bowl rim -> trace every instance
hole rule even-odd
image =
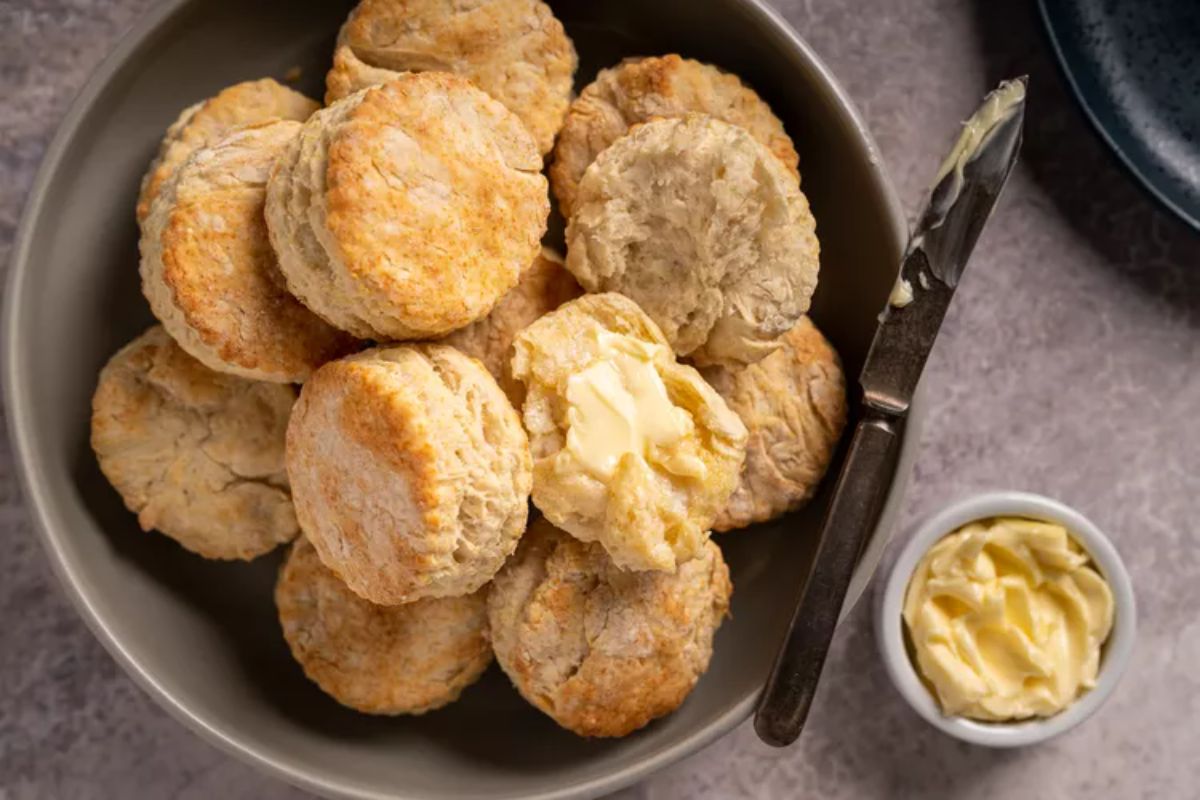
[[[958,500],[918,522],[910,539],[903,546],[876,593],[875,634],[888,676],[906,702],[925,720],[945,733],[966,742],[994,748],[1011,748],[1035,744],[1065,733],[1091,717],[1112,694],[1128,666],[1136,638],[1137,606],[1130,576],[1116,548],[1100,528],[1080,512],[1053,498],[1027,492],[1000,490],[974,494]],[[904,643],[902,615],[904,595],[918,563],[935,543],[967,523],[996,516],[1018,516],[1062,524],[1091,557],[1113,592],[1115,614],[1112,632],[1105,643],[1096,686],[1059,713],[1051,717],[1014,722],[992,723],[945,715],[920,678]]]
[[[28,369],[21,345],[26,311],[18,299],[24,292],[34,231],[43,212],[47,191],[71,142],[81,133],[81,123],[113,76],[155,32],[195,0],[162,0],[135,21],[96,68],[70,104],[46,150],[28,194],[13,240],[0,325],[4,339],[0,354],[4,402],[15,464],[30,519],[61,588],[94,636],[128,675],[168,714],[214,746],[237,759],[290,784],[322,796],[358,800],[407,800],[416,797],[399,788],[383,793],[331,778],[292,759],[277,758],[246,741],[236,728],[216,720],[166,689],[129,649],[94,606],[77,566],[64,553],[61,541],[69,535],[53,503],[32,422],[32,403],[23,382]],[[898,259],[908,236],[908,221],[878,146],[854,102],[823,61],[780,14],[763,0],[732,0],[779,36],[811,69],[814,77],[853,125],[869,170],[884,202],[886,230]],[[750,715],[760,692],[750,692],[703,727],[615,772],[523,796],[529,800],[563,800],[593,797],[620,790],[714,742]],[[912,403],[899,457],[876,532],[862,556],[838,621],[845,618],[864,592],[889,543],[924,425],[925,389],[920,385]]]

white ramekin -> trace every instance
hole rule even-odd
[[[1136,603],[1128,572],[1109,539],[1086,517],[1060,502],[1039,495],[1013,491],[994,491],[971,496],[955,503],[920,523],[897,557],[876,592],[875,617],[876,637],[888,674],[901,695],[920,716],[945,733],[970,743],[994,747],[1019,747],[1047,740],[1074,727],[1094,713],[1112,692],[1127,667],[1136,635]],[[1089,554],[1110,586],[1114,599],[1114,626],[1103,649],[1096,687],[1053,717],[1008,723],[988,723],[943,714],[936,700],[923,683],[905,645],[902,614],[905,591],[918,562],[936,541],[970,521],[999,516],[1017,516],[1061,523]]]

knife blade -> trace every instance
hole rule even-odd
[[[883,313],[860,377],[866,406],[885,413],[896,414],[906,412],[927,358],[969,256],[1015,164],[1023,127],[1026,78],[1005,82],[987,96],[979,109],[967,120],[953,150],[940,167],[903,258],[895,289]]]
[[[1022,138],[1027,78],[1002,82],[965,123],[953,148],[939,168],[904,254],[894,290],[884,309],[859,379],[862,390],[861,413],[821,526],[816,554],[755,713],[755,730],[765,743],[783,747],[798,738],[806,719],[858,557],[870,531],[874,530],[887,492],[905,418],[921,374],[971,252],[1015,165]]]

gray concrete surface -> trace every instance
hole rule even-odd
[[[1033,75],[1025,156],[954,305],[928,370],[933,406],[904,516],[907,523],[956,496],[981,488],[1008,487],[1044,492],[1078,506],[1112,534],[1131,569],[1141,605],[1140,639],[1131,669],[1109,705],[1083,727],[1050,744],[1018,752],[990,752],[947,739],[910,713],[888,683],[876,654],[865,604],[839,634],[807,732],[799,746],[781,753],[759,745],[748,726],[619,797],[635,799],[790,797],[1194,797],[1200,795],[1200,555],[1200,237],[1164,213],[1125,175],[1071,105],[1029,3],[956,0],[776,0],[777,6],[826,59],[863,109],[908,205],[914,205],[954,126],[987,87],[1005,75]],[[26,519],[5,440],[0,442],[0,800],[98,798],[269,799],[303,795],[213,749],[174,722],[127,679],[87,631],[58,589]],[[0,12],[0,263],[5,265],[19,211],[47,142],[76,90],[150,0],[2,0]]]

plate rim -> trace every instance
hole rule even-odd
[[[1130,174],[1140,183],[1142,188],[1178,219],[1195,230],[1200,232],[1200,208],[1194,211],[1186,208],[1166,191],[1122,144],[1104,122],[1081,85],[1077,73],[1077,66],[1068,57],[1063,47],[1061,32],[1049,7],[1049,0],[1038,0],[1037,4],[1043,29],[1052,51],[1060,74],[1064,77],[1079,108],[1110,151]]]
[[[164,0],[140,15],[98,65],[71,102],[48,145],[25,200],[9,260],[0,326],[3,332],[2,367],[3,397],[15,468],[27,513],[60,587],[95,638],[133,681],[175,720],[237,760],[292,785],[325,797],[355,800],[418,800],[402,789],[384,793],[330,779],[295,762],[274,757],[245,741],[238,731],[181,701],[146,669],[111,630],[82,587],[83,581],[63,552],[60,540],[69,535],[53,509],[31,419],[31,404],[22,384],[29,371],[18,333],[24,326],[24,306],[16,300],[24,291],[33,232],[43,212],[48,187],[60,169],[60,161],[101,92],[139,46],[195,0]],[[760,692],[749,693],[705,726],[615,772],[523,796],[527,800],[578,800],[618,791],[702,749],[729,732],[752,713]],[[882,188],[893,248],[898,260],[908,235],[908,221],[879,149],[852,98],[812,48],[778,12],[763,0],[734,0],[748,12],[759,16],[802,56],[851,121],[868,152],[869,166]],[[839,620],[844,620],[863,595],[894,532],[899,507],[908,484],[924,424],[927,394],[922,385],[914,396],[897,464],[871,545],[861,559]]]

